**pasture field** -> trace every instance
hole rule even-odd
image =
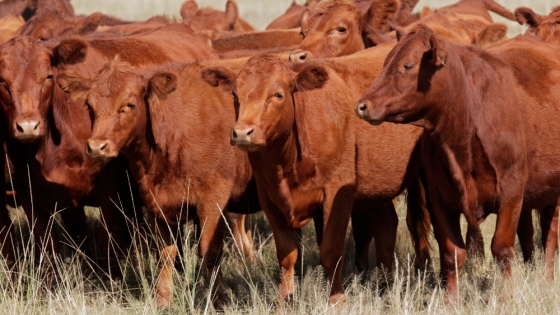
[[[406,209],[402,198],[398,198],[399,228],[393,273],[378,271],[365,275],[355,275],[353,265],[354,245],[349,232],[346,236],[346,252],[343,273],[347,303],[331,307],[326,304],[328,296],[328,283],[321,267],[312,222],[303,229],[301,240],[302,256],[298,263],[297,293],[292,303],[277,307],[279,270],[271,231],[262,213],[250,216],[251,230],[258,257],[256,261],[247,261],[232,249],[230,238],[224,248],[224,254],[221,266],[228,289],[229,301],[222,313],[229,314],[387,314],[560,314],[560,262],[557,257],[555,266],[556,280],[552,282],[545,281],[538,214],[534,214],[535,240],[538,250],[533,262],[527,265],[522,262],[521,251],[517,248],[511,283],[504,281],[497,266],[492,259],[489,247],[494,228],[495,215],[490,216],[482,226],[485,243],[486,258],[468,259],[459,281],[461,302],[456,305],[448,303],[438,276],[439,264],[437,246],[433,238],[431,254],[436,272],[416,272],[411,266],[414,253],[405,222]],[[120,262],[126,278],[118,282],[105,281],[83,253],[67,254],[55,263],[56,276],[53,283],[47,283],[42,275],[46,262],[41,252],[41,264],[34,264],[35,255],[29,242],[29,224],[20,209],[10,209],[17,231],[22,237],[22,242],[17,246],[23,259],[19,262],[20,272],[12,273],[0,259],[0,314],[201,314],[214,313],[208,294],[212,279],[205,279],[197,253],[197,245],[192,227],[187,227],[187,238],[183,245],[184,257],[176,263],[174,302],[170,310],[158,311],[152,299],[157,265],[156,259],[142,240],[137,240],[128,256]],[[72,0],[78,14],[99,11],[132,20],[144,19],[155,14],[177,15],[182,0],[87,1]],[[241,15],[260,29],[289,6],[292,0],[237,0]],[[497,0],[510,10],[523,5],[532,7],[537,13],[547,14],[554,5],[551,1]],[[421,0],[418,7],[426,6],[437,7],[455,2],[454,0]],[[89,208],[88,213],[91,228],[101,223],[97,209]],[[199,4],[224,8],[226,0],[199,0]],[[524,31],[519,25],[509,22],[510,36]],[[67,249],[77,249],[77,244],[67,243]],[[53,224],[62,234],[65,228]],[[130,226],[131,233],[137,233],[137,227]],[[375,255],[371,254],[370,265],[374,264]]]

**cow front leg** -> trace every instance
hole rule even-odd
[[[558,206],[555,202],[555,204],[545,207],[541,210],[540,221],[541,228],[542,232],[542,242],[544,250],[545,258],[545,266],[546,278],[551,281],[554,280],[554,263],[555,253],[558,246]]]

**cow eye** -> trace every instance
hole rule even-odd
[[[135,109],[136,107],[136,105],[131,103],[129,103],[128,102],[127,107],[131,109]]]
[[[48,75],[46,79],[47,80],[48,80],[52,81],[53,79],[53,75]]]
[[[346,28],[342,27],[338,27],[337,30],[339,33],[344,33],[348,30]]]
[[[404,67],[406,70],[410,70],[414,68],[414,64],[412,63],[406,63],[405,65],[404,63]]]
[[[302,39],[305,39],[305,34],[302,32],[300,32],[300,37],[301,35]]]
[[[275,97],[279,99],[282,99],[283,98],[283,94],[279,92],[275,94]]]

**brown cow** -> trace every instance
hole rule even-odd
[[[556,130],[560,127],[560,123],[556,116],[560,108],[560,90],[556,85],[560,77],[560,57],[556,49],[533,39],[521,36],[497,44],[483,51],[479,48],[459,46],[442,40],[425,26],[418,26],[403,38],[387,57],[384,69],[365,96],[355,106],[356,114],[374,125],[385,121],[417,125],[425,129],[422,146],[422,158],[427,171],[435,235],[440,247],[442,275],[452,299],[457,300],[457,278],[465,260],[465,247],[460,233],[459,214],[464,213],[470,226],[477,226],[489,213],[496,213],[498,217],[491,249],[507,277],[511,274],[516,229],[523,234],[533,222],[525,219],[533,208],[542,209],[542,225],[547,267],[551,267],[557,243],[557,201],[560,194],[560,166],[557,162]],[[548,269],[547,276],[552,277],[554,269]]]
[[[252,175],[246,154],[229,145],[229,129],[235,118],[234,108],[229,106],[233,101],[232,95],[218,88],[211,88],[202,79],[198,64],[169,66],[163,70],[151,71],[139,69],[122,62],[117,57],[92,80],[85,80],[72,71],[59,75],[57,81],[62,88],[88,104],[94,118],[93,131],[87,145],[87,153],[96,160],[109,161],[121,153],[127,157],[134,178],[138,181],[142,198],[147,208],[148,219],[161,239],[163,261],[156,290],[158,307],[169,307],[172,299],[172,281],[171,272],[177,249],[172,237],[182,222],[197,216],[203,227],[200,238],[199,251],[210,276],[214,272],[217,276],[214,290],[223,288],[221,273],[217,268],[220,259],[224,228],[221,212],[227,210],[231,203],[243,197]],[[192,140],[202,134],[206,135],[203,142]]]
[[[339,87],[350,85],[352,71],[337,63],[331,69],[328,62],[291,68],[276,57],[266,55],[252,58],[237,75],[226,68],[210,68],[204,71],[204,77],[212,85],[222,85],[227,92],[233,90],[238,119],[231,133],[231,143],[248,153],[258,186],[259,198],[272,229],[276,244],[278,260],[282,269],[280,291],[283,299],[290,299],[294,293],[294,268],[298,252],[297,240],[292,230],[300,228],[313,218],[316,222],[321,260],[331,284],[329,302],[336,303],[343,295],[341,274],[345,235],[353,204],[352,220],[356,231],[366,231],[368,244],[374,234],[380,264],[390,269],[397,221],[392,199],[411,183],[419,168],[418,159],[411,158],[422,130],[413,127],[404,129],[394,125],[387,125],[376,134],[375,143],[361,140],[360,135],[375,130],[357,120],[352,112],[353,102],[356,96],[352,90],[346,91]]]
[[[239,34],[219,39],[212,40],[212,47],[220,57],[229,56],[232,54],[237,54],[241,51],[243,55],[250,55],[265,50],[289,51],[301,43],[302,38],[301,37],[298,30],[268,30]]]
[[[117,193],[124,197],[131,195],[124,167],[117,159],[102,172],[102,163],[92,161],[85,155],[84,146],[91,133],[90,115],[84,105],[70,102],[64,93],[53,85],[53,76],[57,70],[53,66],[76,69],[84,75],[94,75],[114,54],[121,53],[132,62],[155,64],[172,60],[187,61],[196,58],[217,58],[210,47],[199,41],[186,26],[175,25],[152,32],[124,38],[79,40],[71,39],[63,41],[54,47],[28,37],[17,37],[0,46],[0,75],[2,79],[0,100],[7,124],[10,137],[8,141],[8,152],[18,174],[30,174],[33,192],[29,191],[27,177],[19,176],[15,183],[18,196],[31,223],[35,218],[34,233],[38,246],[44,241],[50,212],[56,211],[55,205],[68,208],[62,216],[83,215],[82,204],[102,205],[103,216],[107,221],[109,230],[118,241],[119,234],[126,239],[128,234],[121,231],[126,224],[112,219],[120,214],[111,200],[127,202],[126,198],[118,198]],[[98,234],[100,245],[108,246],[108,235],[102,229]],[[58,244],[55,238],[50,246],[52,252],[57,252]],[[70,227],[80,227],[79,220]],[[130,211],[135,207],[127,206],[124,211]],[[116,265],[113,274],[119,272]],[[34,198],[31,206],[31,192]],[[101,252],[108,253],[108,247]],[[122,175],[115,179],[114,174]],[[71,65],[83,60],[81,64]],[[37,143],[23,143],[33,141]]]
[[[100,24],[102,16],[100,13],[94,13],[84,18],[68,15],[53,8],[47,7],[41,9],[18,30],[17,35],[26,35],[36,39],[45,41],[50,39],[66,37],[74,35],[85,35],[94,32]]]
[[[61,12],[62,14],[66,14],[70,16],[74,15],[74,10],[72,6],[69,1],[65,0],[5,0],[0,2],[0,18],[9,15],[13,15],[17,16],[21,15],[25,21],[29,20],[36,12],[38,10],[45,7],[50,7]]]
[[[181,15],[184,23],[188,25],[197,33],[204,34],[208,39],[212,39],[212,31],[227,31],[242,32],[255,31],[254,27],[240,17],[238,11],[238,6],[234,0],[228,0],[226,4],[226,9],[224,12],[210,8],[205,8],[199,9],[195,0],[186,0],[181,7]]]
[[[548,16],[541,16],[535,13],[532,9],[525,7],[520,7],[515,10],[515,16],[520,25],[529,25],[528,33],[535,35],[545,42],[555,44],[560,44],[560,27],[558,27],[560,20],[560,6],[556,6]]]
[[[379,0],[372,3],[369,10],[361,12],[353,1],[345,0],[332,0],[320,3],[316,8],[314,12],[301,28],[303,39],[298,50],[294,51],[290,56],[290,60],[297,62],[305,61],[315,55],[321,58],[335,57],[350,54],[365,48],[364,39],[371,30],[383,33],[387,32],[389,23],[395,18],[400,6],[400,2],[396,0]]]
[[[388,29],[390,22],[394,19],[395,5],[390,2],[384,2],[385,6],[379,6],[379,2],[374,2],[365,17],[352,2],[343,0],[333,0],[318,6],[317,11],[302,28],[304,39],[297,50],[292,52],[289,59],[295,62],[303,62],[312,58],[334,57],[353,53],[383,42],[394,42],[394,36],[383,35]],[[419,23],[425,24],[432,28],[436,33],[448,40],[463,44],[476,44],[485,47],[504,38],[508,27],[502,24],[488,22],[485,18],[475,15],[459,14],[448,11],[431,12],[421,20],[406,27],[405,32]]]

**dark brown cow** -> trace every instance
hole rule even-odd
[[[195,37],[191,30],[181,24],[140,35],[110,39],[90,39],[90,43],[79,39],[68,39],[54,47],[28,37],[16,37],[0,47],[0,100],[10,138],[8,142],[8,151],[17,173],[31,175],[32,192],[27,177],[18,176],[15,184],[19,199],[30,221],[35,220],[34,235],[38,246],[44,241],[50,214],[58,209],[69,208],[61,214],[68,217],[83,216],[82,204],[100,205],[109,230],[118,243],[120,236],[126,240],[128,233],[122,233],[126,223],[118,219],[120,213],[114,204],[120,200],[127,205],[124,210],[129,211],[135,208],[129,205],[130,188],[122,161],[116,160],[102,172],[103,164],[92,160],[85,155],[84,146],[91,133],[91,122],[89,113],[83,104],[70,102],[67,95],[53,85],[53,76],[57,70],[53,66],[75,69],[84,75],[93,75],[117,53],[122,53],[129,62],[155,64],[173,60],[186,61],[198,58],[216,58],[215,53],[206,45]],[[101,246],[107,246],[109,235],[102,229],[98,235]],[[58,251],[56,237],[49,246],[54,253]],[[80,219],[70,226],[78,230]],[[101,253],[107,253],[110,248],[104,248]],[[119,271],[116,265],[113,274]],[[80,61],[85,61],[79,64],[71,65]],[[33,193],[33,205],[30,201]],[[115,178],[114,174],[122,175]]]
[[[441,40],[426,26],[418,26],[403,38],[387,57],[384,70],[355,108],[357,115],[373,124],[379,124],[384,121],[417,125],[425,129],[422,146],[424,166],[427,171],[433,223],[436,238],[440,247],[442,275],[452,299],[457,299],[457,278],[465,260],[465,247],[460,233],[459,216],[463,212],[470,226],[478,226],[489,213],[496,213],[498,217],[491,249],[506,276],[511,275],[511,261],[514,255],[515,233],[532,232],[530,210],[536,208],[542,209],[542,226],[547,268],[551,266],[557,243],[557,201],[560,194],[560,166],[557,162],[558,151],[556,131],[560,126],[557,114],[560,109],[560,89],[556,86],[560,79],[560,57],[556,49],[537,40],[521,36],[499,43],[483,51],[477,48],[460,46]],[[552,277],[554,269],[548,269],[547,276]],[[523,248],[524,254],[532,248]]]
[[[171,272],[177,249],[172,237],[182,222],[197,216],[202,226],[199,247],[199,251],[210,276],[214,272],[218,276],[214,288],[224,289],[218,265],[223,241],[224,225],[221,212],[226,211],[230,203],[239,199],[244,195],[252,175],[247,155],[229,145],[229,129],[235,119],[234,108],[229,106],[233,101],[231,93],[211,87],[202,80],[198,64],[170,66],[167,70],[151,71],[138,69],[122,62],[117,58],[104,68],[95,79],[88,81],[71,72],[59,75],[58,82],[63,89],[86,102],[92,111],[94,119],[93,131],[87,146],[88,155],[98,160],[108,161],[123,153],[128,160],[134,178],[138,181],[142,198],[147,208],[148,219],[161,239],[162,245],[160,275],[156,289],[158,307],[169,307],[172,299],[172,281]],[[202,134],[205,141],[193,141]]]
[[[212,39],[212,31],[229,31],[242,32],[255,31],[254,27],[240,17],[238,11],[238,6],[234,0],[228,0],[226,4],[226,11],[221,11],[210,8],[205,8],[199,9],[195,0],[186,0],[181,7],[181,15],[184,23],[188,25],[197,33],[206,35],[208,39]]]
[[[537,14],[531,9],[526,7],[522,7],[515,10],[515,16],[520,25],[529,25],[528,33],[535,35],[545,42],[555,44],[560,44],[560,6],[556,6],[548,16],[541,16]]]
[[[309,15],[309,10],[313,10],[316,5],[318,1],[314,0],[308,0],[305,5],[300,5],[293,1],[291,5],[284,14],[278,17],[271,22],[266,28],[266,30],[279,29],[286,29],[299,28],[305,21]]]
[[[341,88],[352,84],[352,68],[358,64],[336,64],[330,69],[327,62],[303,67],[290,68],[276,57],[266,55],[252,58],[237,75],[226,68],[212,68],[205,70],[204,77],[212,85],[222,85],[227,92],[233,90],[238,119],[231,133],[231,143],[248,152],[257,183],[260,202],[272,228],[277,250],[278,260],[282,269],[280,293],[283,299],[290,299],[294,293],[294,268],[298,252],[297,240],[292,230],[300,228],[310,220],[315,219],[320,255],[331,285],[329,301],[335,304],[343,295],[341,274],[345,234],[352,211],[355,232],[364,231],[370,235],[354,235],[369,242],[374,235],[380,265],[390,268],[394,244],[397,220],[392,201],[413,179],[419,167],[418,159],[411,158],[422,130],[413,127],[404,129],[394,125],[375,130],[355,119],[352,110],[355,93]],[[375,143],[358,136],[376,131]]]

